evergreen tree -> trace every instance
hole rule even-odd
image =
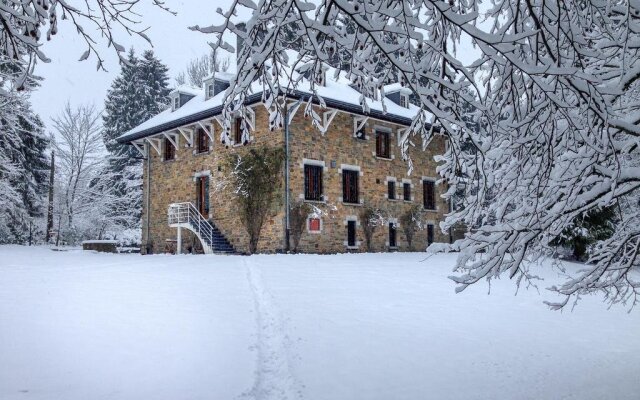
[[[28,94],[13,92],[6,96],[10,100],[0,113],[0,191],[0,243],[25,243],[29,235],[29,225],[30,219],[35,226],[35,219],[43,217],[43,204],[44,196],[47,191],[47,172],[49,168],[48,160],[45,152],[50,144],[50,139],[44,135],[44,128],[40,119],[33,111],[29,102]]]
[[[116,143],[118,137],[163,110],[167,106],[168,86],[168,68],[157,59],[151,50],[144,52],[141,59],[137,58],[133,50],[129,51],[127,64],[123,63],[120,75],[114,80],[107,95],[103,120],[103,140],[110,155],[107,170],[111,184],[110,189],[117,200],[110,205],[108,212],[111,217],[118,217],[122,229],[138,228],[140,222],[142,190],[142,161],[138,152],[131,146]]]

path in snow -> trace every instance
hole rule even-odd
[[[256,327],[256,343],[253,349],[257,352],[257,364],[255,372],[255,381],[251,390],[243,394],[243,397],[259,400],[290,400],[302,398],[301,386],[292,373],[291,358],[295,356],[290,339],[286,332],[278,307],[274,303],[273,298],[264,285],[260,270],[245,259],[244,261],[248,283],[251,291],[255,307]]]

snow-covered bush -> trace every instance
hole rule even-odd
[[[263,226],[268,217],[275,211],[281,197],[282,169],[284,161],[284,152],[282,148],[260,147],[262,148],[252,148],[244,154],[235,154],[229,157],[228,164],[231,176],[231,183],[237,198],[239,217],[249,236],[249,253],[255,253]]]

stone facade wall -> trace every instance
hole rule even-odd
[[[369,120],[366,125],[367,140],[356,139],[353,134],[353,115],[338,111],[326,134],[322,135],[299,110],[290,127],[290,196],[292,203],[304,197],[304,184],[303,167],[305,159],[324,163],[323,182],[325,202],[311,203],[322,211],[322,233],[303,232],[298,249],[303,252],[330,253],[349,251],[366,251],[360,216],[365,206],[372,205],[384,210],[388,217],[400,220],[401,215],[415,205],[422,205],[422,177],[436,179],[434,155],[443,153],[445,144],[441,138],[436,138],[427,148],[426,152],[420,151],[421,139],[413,138],[416,148],[411,152],[415,171],[407,177],[407,164],[402,160],[397,143],[396,126],[381,121]],[[151,147],[149,160],[144,164],[144,195],[146,200],[148,180],[150,176],[149,236],[146,231],[146,201],[143,201],[143,252],[150,251],[156,253],[175,248],[177,229],[168,227],[167,212],[170,203],[196,201],[195,175],[210,174],[210,218],[225,235],[237,251],[244,252],[248,251],[248,237],[235,208],[235,193],[229,182],[227,161],[230,154],[247,151],[253,146],[284,146],[283,130],[269,132],[267,111],[261,105],[254,108],[256,116],[256,130],[252,132],[253,140],[248,146],[223,146],[219,141],[219,126],[211,120],[216,135],[207,154],[195,154],[194,147],[187,147],[184,138],[180,137],[175,160],[165,161]],[[258,248],[261,253],[283,251],[285,247],[285,217],[283,200],[264,226]],[[342,181],[341,168],[342,164],[359,167],[361,172],[359,186],[361,205],[342,204]],[[436,185],[437,210],[425,212],[425,221],[434,225],[434,241],[449,242],[449,235],[441,233],[438,224],[448,210],[448,204],[439,196],[444,190]],[[391,160],[376,157],[375,128],[391,130]],[[361,243],[357,249],[346,249],[347,232],[346,223],[347,218],[357,218],[357,240]],[[376,230],[373,240],[372,251],[388,251],[388,227],[384,225]],[[183,228],[183,251],[198,250],[199,242]],[[426,247],[427,237],[426,229],[415,233],[413,248],[421,251]],[[411,180],[413,201],[403,201],[402,179]],[[387,200],[387,177],[395,178],[397,200]],[[400,225],[397,230],[397,249],[403,251],[410,250]],[[150,174],[147,174],[147,162],[150,162]]]
[[[369,119],[365,125],[366,141],[354,137],[354,115],[338,112],[324,136],[300,114],[296,114],[290,128],[290,157],[291,161],[290,174],[291,198],[300,201],[304,200],[304,162],[308,159],[312,163],[324,162],[323,181],[324,202],[311,202],[322,211],[321,233],[310,233],[306,228],[301,237],[298,250],[303,252],[324,253],[351,251],[366,251],[365,240],[361,224],[363,210],[367,205],[383,210],[386,218],[400,221],[401,215],[416,205],[423,206],[422,178],[437,179],[434,155],[445,153],[445,143],[443,138],[435,138],[429,145],[426,152],[421,151],[422,140],[418,137],[411,138],[416,146],[410,153],[414,164],[412,175],[408,176],[407,163],[402,160],[397,140],[397,126],[385,122]],[[360,168],[359,188],[361,204],[357,205],[342,203],[342,165],[356,166]],[[447,202],[438,196],[444,191],[436,184],[436,211],[425,211],[425,223],[434,224],[434,242],[449,242],[449,235],[441,232],[438,226],[444,215],[449,209]],[[375,129],[386,129],[391,131],[391,160],[376,157],[376,144]],[[373,231],[372,251],[389,251],[389,230],[386,224]],[[345,242],[347,238],[346,221],[350,218],[357,218],[356,240],[360,243],[357,249],[347,249]],[[427,245],[427,229],[415,232],[412,247],[417,250],[424,250]],[[409,247],[401,226],[397,226],[396,236],[397,250],[408,251]],[[387,178],[396,178],[396,200],[389,200],[387,196]],[[403,201],[403,179],[412,183],[412,201]]]
[[[212,120],[209,125],[213,125],[215,130],[215,140],[210,143],[210,152],[195,154],[195,147],[188,147],[184,138],[180,138],[175,160],[163,161],[163,157],[151,148],[150,152],[151,172],[150,195],[149,238],[146,233],[146,200],[143,204],[143,250],[157,253],[171,251],[174,247],[178,229],[169,227],[167,219],[168,208],[171,203],[184,202],[197,203],[195,175],[209,174],[209,217],[224,234],[238,252],[248,252],[248,237],[235,208],[236,196],[228,176],[227,165],[230,154],[247,152],[253,146],[283,146],[284,142],[282,132],[269,132],[267,112],[263,107],[255,107],[256,130],[251,134],[253,139],[249,146],[236,145],[223,146],[219,140],[220,126]],[[265,224],[258,247],[260,252],[274,252],[283,248],[284,238],[284,207],[279,207],[279,212],[271,217]],[[183,252],[191,252],[194,245],[196,251],[201,248],[198,239],[184,228],[182,234],[182,242]],[[147,161],[144,163],[144,200],[147,195]]]

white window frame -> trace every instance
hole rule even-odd
[[[387,176],[385,179],[386,190],[385,191],[385,197],[386,199],[391,201],[395,201],[399,200],[398,195],[398,181],[396,177]],[[389,182],[394,182],[394,189],[395,195],[393,199],[389,198],[388,187]]]
[[[402,181],[403,187],[403,191],[402,200],[405,202],[414,202],[415,200],[415,193],[414,184],[413,184],[411,179],[409,179],[403,178]],[[405,200],[404,197],[404,184],[409,184],[410,186],[411,193],[410,194],[410,200]]]
[[[410,104],[408,95],[403,93],[400,93],[400,106],[404,108],[409,108],[409,104]]]
[[[342,180],[340,182],[340,195],[338,198],[338,202],[345,205],[352,206],[362,206],[364,203],[364,196],[363,196],[360,188],[362,183],[360,178],[358,181],[358,187],[359,203],[344,203],[343,200],[344,193],[342,193],[343,187]],[[338,169],[338,174],[341,180],[342,178],[342,174],[343,170],[356,171],[359,173],[359,177],[363,177],[363,172],[360,166],[347,164],[340,164],[340,167]]]
[[[344,226],[348,228],[348,222],[353,221],[355,221],[356,229],[361,226],[357,216],[355,215],[350,215],[345,217],[344,222]],[[357,229],[356,231],[356,237],[355,246],[349,246],[348,243],[348,238],[343,242],[346,248],[350,250],[358,250],[361,245],[361,241],[357,240]],[[348,229],[347,231],[347,237],[348,235]]]
[[[385,247],[389,248],[390,249],[394,249],[394,250],[399,248],[398,242],[399,242],[398,238],[400,225],[397,219],[398,218],[389,218],[385,227],[386,227],[387,231],[387,240],[385,243]],[[396,232],[396,245],[394,246],[390,246],[389,231],[388,232],[389,226],[389,224],[393,224],[395,226]]]
[[[173,111],[174,111],[180,108],[180,95],[178,94],[179,95],[174,95],[172,99],[172,103]]]
[[[303,193],[299,193],[299,199],[305,202],[314,203],[326,203],[326,197],[324,193],[325,186],[324,183],[325,174],[329,170],[324,161],[312,159],[303,158],[302,162],[300,163],[300,167],[303,175],[302,179],[303,183]],[[304,192],[304,169],[305,165],[314,166],[318,166],[323,168],[322,173],[323,171],[322,178],[322,186],[323,190],[322,197],[323,200],[318,201],[314,200],[306,200]]]
[[[435,212],[439,210],[438,201],[438,197],[436,192],[437,186],[437,178],[430,177],[426,176],[422,176],[421,178],[421,182],[420,183],[422,187],[421,188],[423,198],[422,201],[422,208],[424,211],[431,212]],[[433,182],[434,184],[434,204],[435,208],[433,209],[428,209],[424,207],[424,182],[426,181]]]

